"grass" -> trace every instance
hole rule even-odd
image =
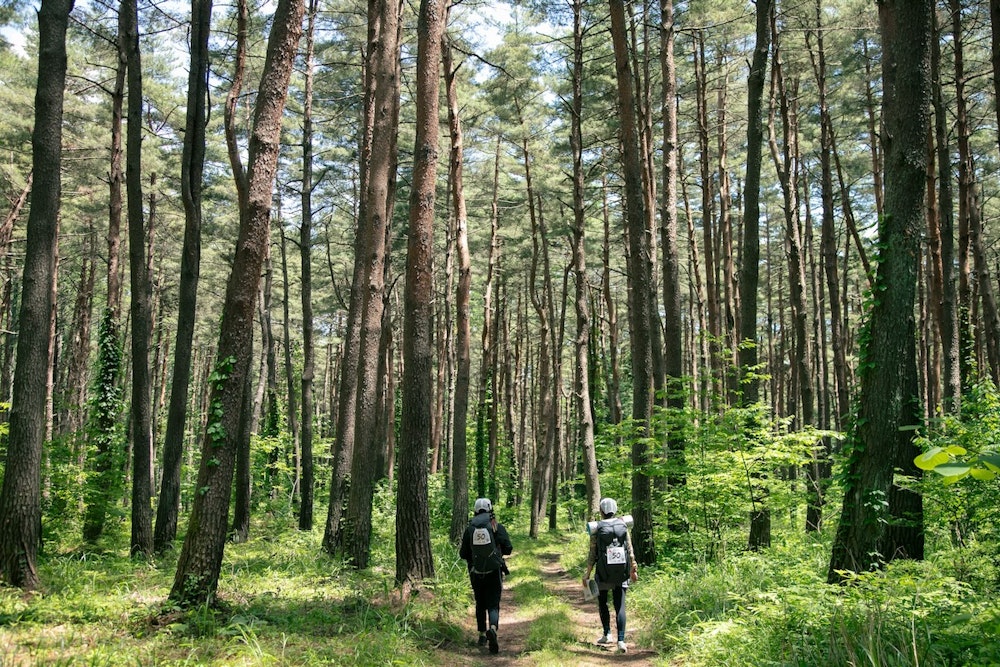
[[[104,665],[195,665],[341,664],[346,665],[431,664],[434,647],[458,640],[461,631],[447,611],[458,604],[461,588],[455,569],[448,566],[450,546],[445,542],[436,543],[439,578],[404,606],[392,600],[392,572],[380,566],[359,574],[320,552],[321,531],[306,533],[270,526],[256,527],[259,534],[244,545],[228,545],[219,589],[221,605],[185,611],[173,608],[166,601],[176,563],[174,555],[152,564],[132,562],[124,553],[107,552],[97,557],[81,552],[45,557],[39,565],[44,590],[25,599],[13,589],[0,589],[0,665],[43,664]]]
[[[690,568],[652,573],[630,598],[650,622],[643,640],[658,647],[662,654],[687,667],[766,665],[869,665],[873,667],[951,665],[1000,665],[1000,608],[995,599],[995,586],[979,591],[954,577],[953,560],[944,556],[924,562],[899,561],[885,571],[863,575],[842,586],[826,585],[827,544],[800,537],[761,554],[742,553],[719,563],[704,563]]]
[[[451,646],[467,647],[472,638],[463,627],[472,601],[464,566],[441,530],[433,538],[437,576],[404,605],[393,597],[393,522],[377,514],[371,569],[359,573],[320,552],[321,530],[299,533],[285,516],[256,523],[248,543],[228,546],[219,589],[221,605],[184,611],[166,603],[176,563],[176,553],[148,562],[128,559],[126,545],[108,544],[97,554],[75,547],[62,553],[47,553],[39,564],[43,590],[26,598],[14,589],[0,588],[0,667],[19,665],[434,665]],[[842,587],[825,584],[829,540],[786,533],[766,553],[732,553],[722,560],[699,562],[665,550],[657,567],[644,567],[628,598],[629,625],[637,631],[636,644],[655,647],[661,664],[696,666],[851,665],[889,666],[1000,665],[1000,607],[996,594],[1000,580],[993,547],[936,550],[926,562],[897,562],[885,572],[860,576]],[[587,544],[583,531],[542,535],[530,541],[515,518],[509,525],[516,550],[501,616],[508,619],[515,599],[521,619],[530,619],[520,662],[537,666],[569,664],[580,654],[570,605],[553,595],[540,574],[556,553],[560,569],[582,573]]]

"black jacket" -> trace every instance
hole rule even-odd
[[[486,527],[490,522],[492,518],[490,512],[482,511],[471,518],[469,525],[463,535],[459,556],[463,559],[467,561],[467,567],[472,568],[472,553],[471,542],[472,530],[469,528],[477,528]],[[496,521],[493,530],[497,544],[503,556],[509,555],[513,551],[512,543],[504,525]]]

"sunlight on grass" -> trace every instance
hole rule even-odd
[[[473,600],[465,564],[444,528],[451,515],[441,511],[432,540],[436,576],[415,589],[410,600],[400,600],[394,582],[395,534],[391,495],[380,489],[376,507],[371,569],[360,572],[321,551],[322,530],[299,532],[286,514],[259,520],[245,544],[227,544],[216,605],[183,610],[167,602],[179,550],[150,561],[129,559],[127,539],[108,539],[93,553],[77,545],[58,554],[54,548],[39,563],[42,590],[30,597],[0,586],[0,667],[11,665],[358,665],[483,665],[471,626]],[[856,577],[841,587],[824,583],[831,537],[798,535],[778,541],[765,553],[731,553],[715,559],[691,558],[664,546],[656,567],[641,567],[639,581],[628,593],[629,643],[657,654],[649,660],[687,667],[790,665],[1000,665],[1000,611],[991,595],[998,579],[995,553],[989,545],[957,551],[941,550],[925,563],[895,562],[885,571]],[[508,633],[500,643],[521,664],[535,666],[587,664],[590,655],[599,665],[607,652],[590,645],[598,622],[596,604],[583,618],[569,596],[578,594],[589,541],[583,530],[527,537],[526,519],[514,516],[508,525],[514,545],[501,614],[503,631],[515,617],[522,627],[515,643]]]
[[[558,609],[538,615],[532,623],[525,645],[526,651],[532,652],[547,649],[559,649],[576,641],[569,615],[565,609]]]

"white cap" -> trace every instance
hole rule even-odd
[[[475,501],[474,508],[474,513],[478,514],[482,511],[492,511],[492,505],[491,501],[487,498],[480,498]]]
[[[602,515],[606,515],[613,514],[617,512],[617,504],[615,500],[609,497],[606,497],[601,500],[599,504],[600,511]]]

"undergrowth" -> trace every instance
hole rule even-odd
[[[995,599],[995,588],[984,592],[957,578],[959,553],[944,551],[926,562],[896,561],[884,571],[852,576],[843,586],[825,583],[830,548],[826,541],[802,537],[762,552],[730,555],[726,560],[646,573],[644,582],[629,597],[646,623],[643,642],[655,645],[662,655],[684,666],[825,665],[915,666],[920,665],[1000,665],[1000,608]]]
[[[321,553],[321,530],[301,533],[283,518],[271,524],[255,524],[251,539],[246,544],[228,546],[219,589],[220,604],[183,611],[167,602],[177,555],[168,556],[153,564],[138,564],[127,557],[127,549],[95,555],[76,551],[43,558],[39,569],[45,589],[25,599],[16,590],[0,588],[0,665],[45,664],[102,665],[336,665],[434,664],[433,649],[463,639],[454,608],[467,606],[464,569],[454,568],[454,548],[444,539],[435,539],[434,546],[438,575],[406,603],[400,601],[393,588],[392,539],[374,541],[373,568],[360,573]]]
[[[75,543],[61,552],[50,546],[39,562],[43,590],[26,598],[14,589],[0,588],[0,665],[434,665],[447,653],[459,661],[476,639],[465,630],[472,602],[465,567],[447,538],[447,506],[432,506],[435,577],[404,603],[394,588],[394,529],[392,492],[382,487],[375,501],[372,566],[362,573],[321,552],[322,531],[299,532],[288,514],[263,515],[254,522],[249,542],[227,546],[217,606],[183,610],[166,602],[176,564],[176,552],[150,562],[129,559],[127,540],[109,537],[93,552]],[[965,542],[961,548],[951,546],[946,533],[930,535],[934,543],[925,562],[894,562],[883,572],[855,576],[842,585],[826,584],[831,536],[812,537],[785,526],[771,548],[758,553],[729,550],[710,559],[661,544],[658,566],[641,568],[639,581],[627,594],[631,644],[654,649],[658,664],[684,666],[860,665],[883,666],[1000,665],[1000,605],[995,600],[1000,581],[995,542]],[[538,666],[567,664],[579,647],[568,601],[556,598],[541,579],[542,559],[557,554],[559,567],[575,580],[582,574],[588,541],[582,530],[542,535],[534,542],[525,535],[527,519],[512,512],[504,517],[516,549],[504,605],[516,599],[520,618],[530,619],[520,663]],[[501,627],[511,609],[502,606]]]

